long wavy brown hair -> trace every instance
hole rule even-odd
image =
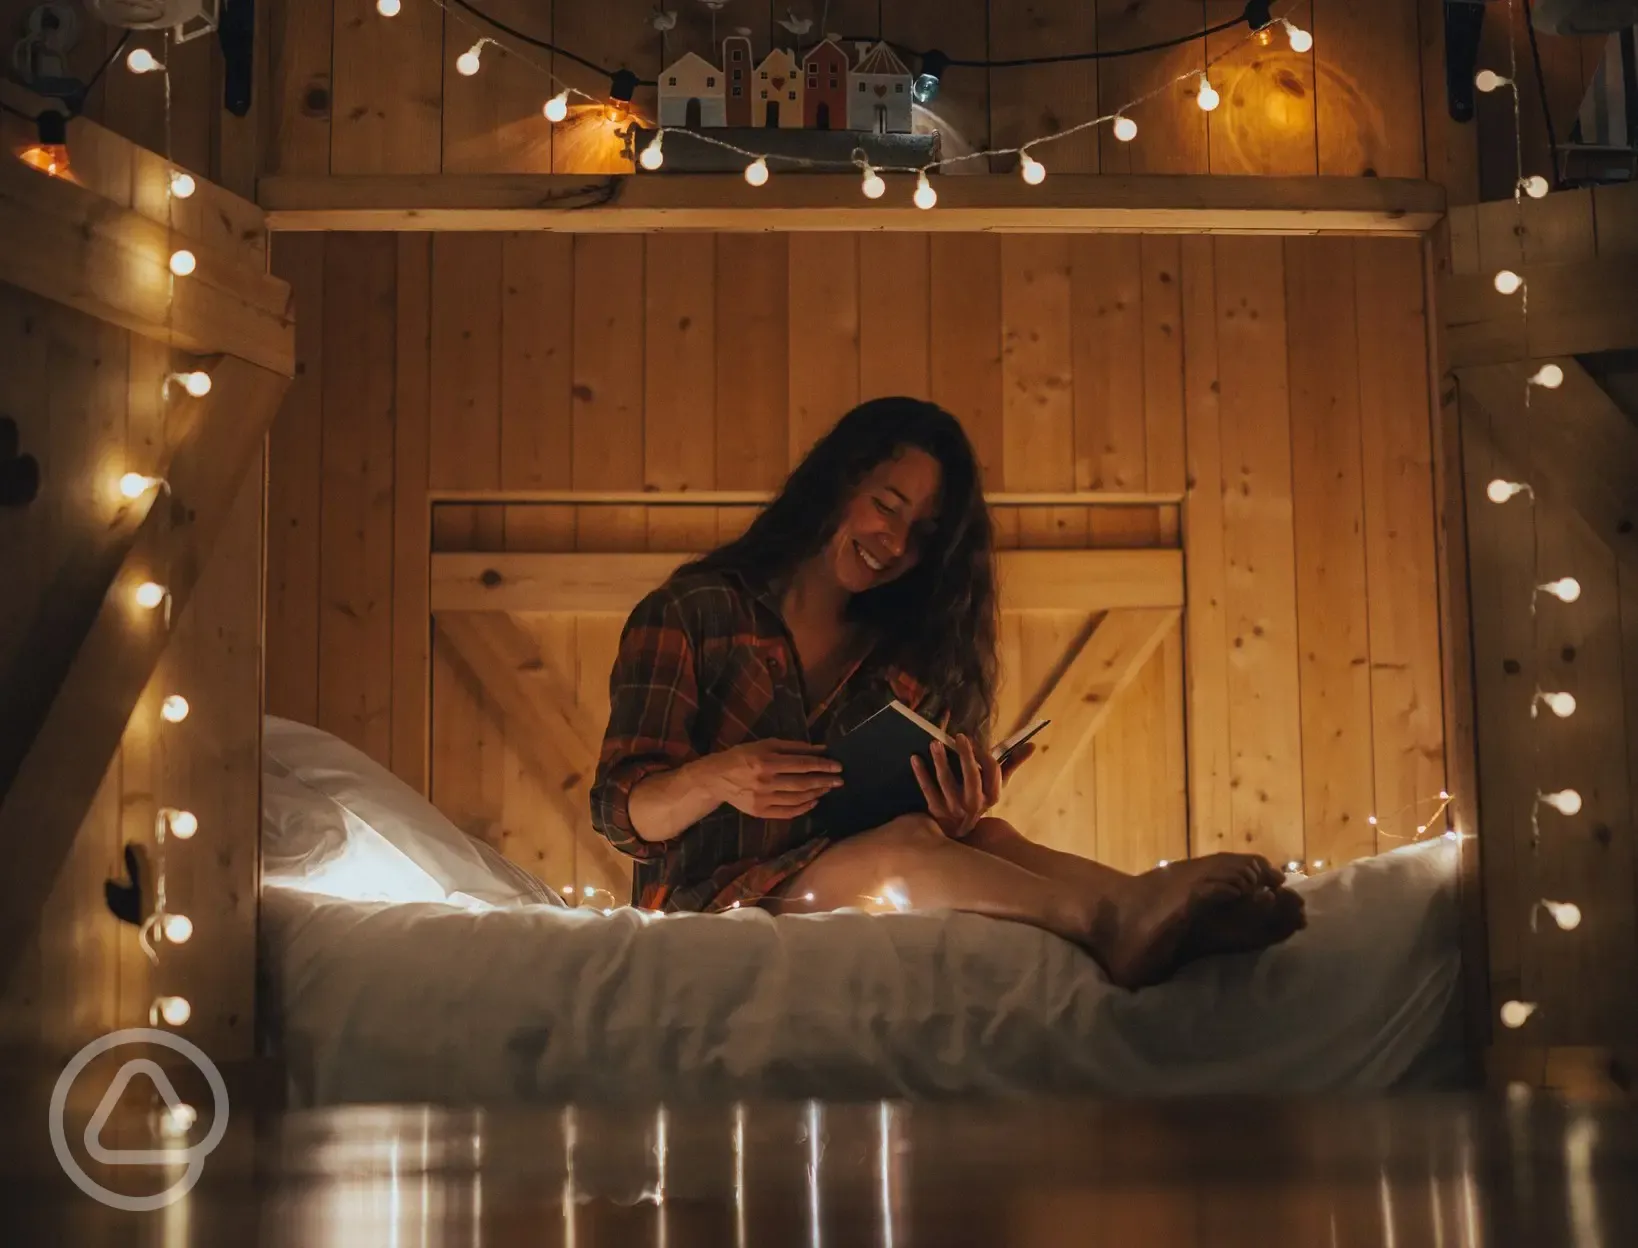
[[[734,570],[762,583],[778,584],[803,562],[821,552],[834,535],[848,502],[874,467],[911,447],[931,455],[941,467],[940,503],[932,533],[923,540],[915,567],[890,583],[852,597],[848,615],[879,637],[874,659],[903,667],[930,689],[951,712],[950,729],[985,738],[993,716],[997,676],[998,613],[992,531],[975,451],[956,417],[933,403],[906,397],[882,397],[857,405],[816,443],[744,534],[695,562],[689,570]]]

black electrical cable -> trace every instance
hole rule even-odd
[[[94,88],[110,66],[119,56],[131,38],[131,30],[126,30],[122,36],[86,83],[78,98],[77,106],[71,109],[71,115],[77,115],[83,106],[85,99]]]
[[[5,112],[32,124],[36,122],[36,117],[0,99],[0,112]]]
[[[614,72],[599,65],[588,59],[552,43],[527,34],[490,16],[468,0],[446,0],[451,4],[468,12],[482,21],[521,43],[565,58],[604,77],[613,78]],[[653,80],[639,80],[638,85],[656,86]]]
[[[1524,0],[1523,7],[1539,99],[1552,161],[1551,185],[1556,189],[1560,186],[1560,161],[1555,129],[1550,110],[1537,37],[1533,21],[1531,0]]]
[[[948,65],[973,68],[1010,68],[1123,58],[1185,45],[1231,29],[1248,20],[1243,14],[1197,32],[1147,44],[1124,49],[1073,53],[1050,56],[998,60],[988,59],[951,59]],[[909,49],[896,49],[917,56],[922,55]]]

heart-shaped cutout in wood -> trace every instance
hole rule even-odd
[[[785,81],[784,76],[775,76],[771,78],[771,83],[774,89],[782,89]]]
[[[880,97],[886,95],[886,84],[879,84],[875,86],[875,93]]]

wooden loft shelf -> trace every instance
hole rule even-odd
[[[777,175],[759,189],[729,175],[584,176],[508,175],[271,176],[260,180],[258,199],[275,231],[508,231],[546,229],[574,232],[839,230],[1272,234],[1416,235],[1431,229],[1444,213],[1444,191],[1433,183],[1409,179],[1192,175],[1052,175],[1042,186],[1028,186],[1012,174],[938,178],[939,206],[926,212],[910,204],[911,184],[903,175],[893,178],[883,201],[865,201],[855,175]]]

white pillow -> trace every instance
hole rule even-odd
[[[375,761],[332,735],[306,725],[270,716],[263,720],[263,873],[268,882],[360,900],[437,901],[504,907],[526,904],[565,904],[557,894],[490,847],[466,835],[420,795]]]

